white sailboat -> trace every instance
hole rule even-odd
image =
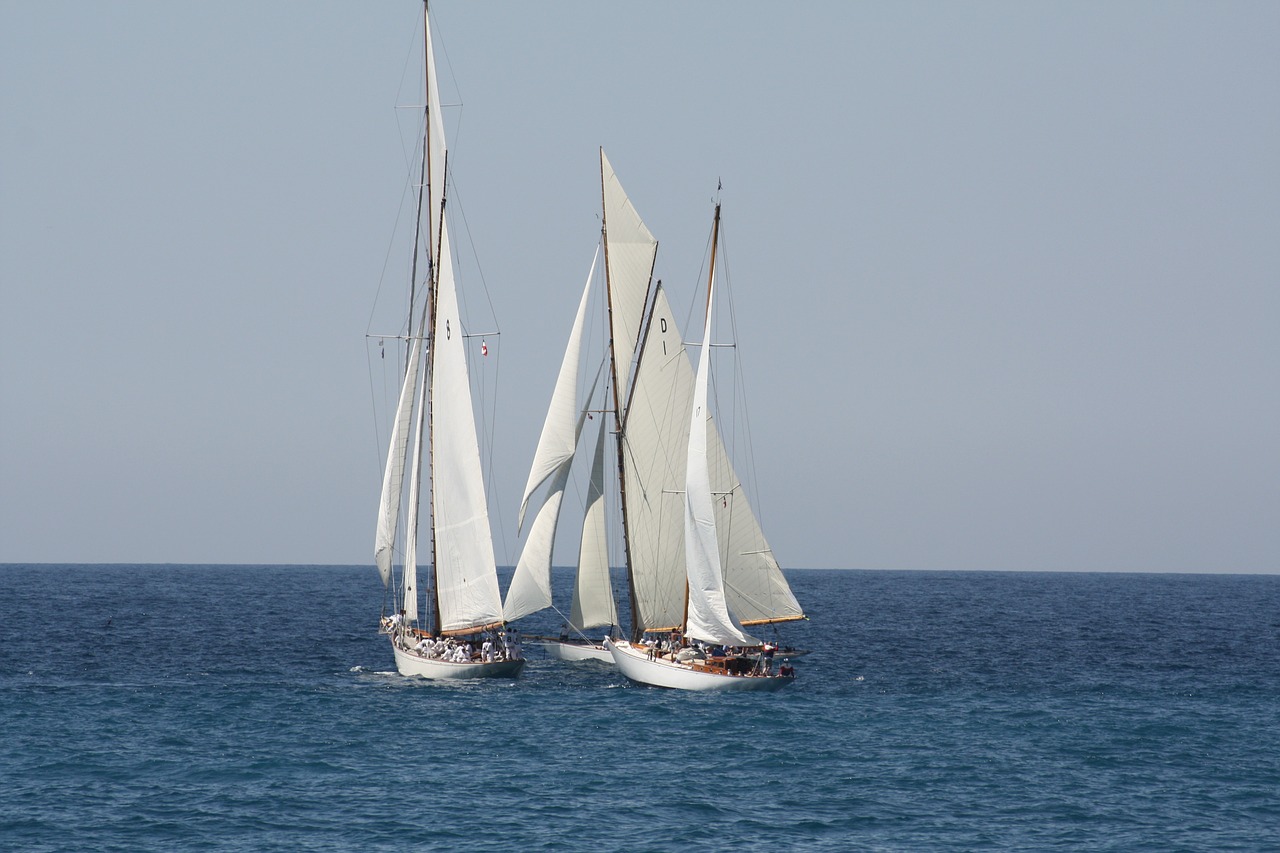
[[[424,2],[425,111],[421,175],[406,339],[408,351],[384,473],[375,544],[375,563],[393,601],[392,614],[382,617],[382,630],[389,636],[397,668],[402,675],[441,679],[518,676],[524,664],[518,642],[509,640],[505,631],[483,478],[448,224],[445,216],[446,148],[428,13]],[[427,566],[427,619],[419,620],[418,536],[422,488],[429,489],[427,509],[431,540],[430,560]],[[417,290],[420,254],[425,259],[422,291]]]
[[[577,401],[577,382],[582,353],[583,331],[598,258],[598,251],[584,288],[521,503],[518,520],[521,528],[532,497],[545,486],[545,493],[518,562],[504,604],[504,616],[509,622],[554,606],[551,587],[552,552],[564,494],[584,425],[589,415],[595,391],[594,383],[581,410]],[[618,626],[618,614],[611,586],[603,496],[604,480],[605,419],[600,417],[579,545],[578,563],[570,610],[559,638],[534,638],[554,658],[572,661],[593,660],[612,664],[612,657],[603,644],[585,633],[590,629],[608,626],[610,636]]]
[[[630,639],[608,637],[601,645],[628,678],[641,683],[694,690],[769,690],[792,680],[765,665],[770,646],[748,635],[743,627],[805,619],[758,524],[707,405],[707,325],[699,373],[695,375],[664,289],[652,279],[658,244],[632,205],[602,150],[601,163],[611,396],[620,506],[632,619]],[[560,422],[569,423],[575,408],[568,407]],[[713,248],[710,281],[715,282],[715,254]],[[574,434],[562,428],[567,449]]]

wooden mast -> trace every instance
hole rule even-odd
[[[426,366],[426,386],[428,390],[424,404],[427,408],[427,426],[428,460],[433,459],[433,396],[432,370],[434,365],[436,311],[439,270],[439,255],[440,235],[428,233],[428,259],[430,284],[428,298],[428,344]],[[424,40],[424,94],[426,103],[423,142],[424,150],[423,161],[426,166],[423,184],[429,184],[431,160],[431,98],[430,30],[427,0],[423,0]],[[442,627],[439,602],[439,587],[437,575],[437,546],[434,522],[434,506],[432,498],[435,477],[433,469],[427,495],[427,502],[431,532],[431,566],[430,573],[432,634],[438,636]],[[443,234],[444,195],[442,191],[439,234]],[[421,231],[420,217],[416,227]]]
[[[606,298],[610,333],[609,349],[615,422],[615,440],[622,521],[623,543],[631,611],[631,640],[637,642],[643,637],[638,605],[638,601],[633,572],[628,523],[626,490],[625,485],[623,416],[621,403],[619,370],[613,330],[613,297],[612,278],[610,274],[607,205],[605,194],[604,155],[601,147],[602,231],[605,258]]]
[[[709,328],[712,293],[714,281],[716,258],[718,243],[718,232],[720,223],[721,205],[717,199],[714,214],[707,290],[704,308],[704,334],[709,333]],[[689,599],[689,588],[688,577],[686,568],[685,583],[684,608],[681,630],[682,636],[687,630],[687,626]],[[702,427],[705,431],[705,421]]]

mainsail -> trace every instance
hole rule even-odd
[[[605,239],[605,251],[614,365],[615,396],[620,407],[626,407],[625,390],[644,317],[644,313],[658,244],[633,207],[602,149],[600,153]]]
[[[496,625],[503,619],[464,345],[464,336],[458,307],[447,224],[442,226],[433,318],[431,373],[432,427],[432,505],[435,540],[434,569],[441,632],[453,632]]]

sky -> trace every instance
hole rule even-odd
[[[659,245],[657,272],[680,307],[693,304],[718,183],[732,265],[736,324],[750,398],[758,510],[784,568],[1280,572],[1280,28],[1280,5],[1266,2],[974,3],[851,2],[439,3],[433,7],[462,245],[475,256],[497,326],[490,482],[499,563],[515,562],[514,518],[577,299],[600,229],[599,149],[602,145]],[[382,459],[367,337],[406,285],[408,256],[402,240],[420,70],[418,2],[0,2],[0,562],[370,563]]]

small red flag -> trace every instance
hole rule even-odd
[[[488,352],[488,348],[486,342],[482,340],[482,344],[481,348],[482,356],[487,356]]]

